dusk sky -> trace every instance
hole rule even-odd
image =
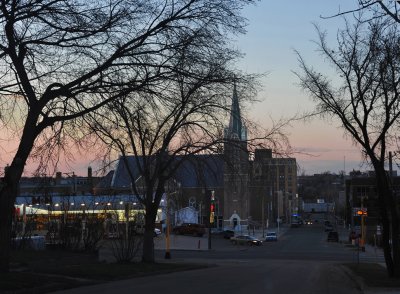
[[[267,127],[270,123],[270,117],[276,120],[282,117],[289,117],[302,112],[313,109],[314,105],[309,97],[298,86],[298,79],[293,72],[299,69],[295,50],[299,51],[308,64],[328,73],[332,70],[316,50],[317,46],[312,42],[318,39],[314,24],[327,31],[331,46],[335,46],[335,36],[338,29],[344,26],[343,17],[325,18],[334,15],[340,11],[350,10],[356,7],[358,1],[348,0],[319,0],[285,1],[264,0],[253,6],[248,7],[243,14],[250,20],[246,35],[240,37],[237,42],[237,46],[245,55],[240,66],[245,72],[268,73],[262,82],[264,87],[258,98],[263,101],[249,108],[246,115]],[[314,121],[305,123],[301,122],[294,123],[293,128],[288,129],[291,144],[296,150],[312,154],[312,156],[307,156],[295,154],[301,169],[307,174],[321,173],[327,171],[337,173],[344,169],[347,173],[352,170],[369,170],[368,166],[361,164],[361,154],[358,147],[354,146],[350,139],[345,139],[344,132],[340,129],[337,121],[323,121],[315,119]]]
[[[358,2],[354,0],[312,0],[290,1],[262,0],[254,6],[250,6],[245,9],[243,14],[248,20],[247,34],[239,36],[234,44],[243,52],[244,56],[238,66],[244,71],[250,73],[268,73],[262,81],[263,89],[258,96],[261,102],[250,106],[245,106],[244,115],[266,127],[271,126],[271,117],[275,120],[313,109],[314,105],[311,100],[298,86],[298,80],[293,71],[299,71],[297,57],[294,50],[299,51],[307,63],[329,73],[330,68],[316,50],[316,45],[312,42],[318,38],[313,24],[317,24],[320,28],[329,32],[330,45],[335,46],[335,34],[339,28],[343,28],[344,22],[342,17],[322,18],[321,16],[329,17],[341,11],[354,9]],[[298,122],[294,123],[292,128],[287,129],[292,146],[298,151],[310,154],[313,156],[294,154],[302,172],[309,175],[327,171],[338,173],[344,169],[347,173],[352,170],[369,170],[369,166],[361,165],[361,154],[359,148],[354,146],[350,139],[345,139],[344,134],[337,121],[324,121],[316,119],[308,123]],[[97,165],[90,156],[85,156],[86,160],[81,160],[79,156],[75,162],[63,168],[63,172],[74,172],[80,175],[85,175],[89,164],[96,170]]]

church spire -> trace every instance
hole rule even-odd
[[[236,83],[234,83],[234,86],[232,99],[232,103],[230,115],[230,119],[229,126],[227,131],[229,138],[233,139],[234,138],[243,141],[247,140],[246,128],[245,127],[242,123],[240,112],[240,109],[238,96],[237,92]]]

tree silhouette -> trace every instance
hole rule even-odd
[[[398,204],[392,191],[390,177],[385,170],[385,162],[389,148],[395,146],[396,136],[399,125],[400,107],[400,71],[400,49],[398,28],[386,19],[378,19],[364,23],[361,19],[352,24],[346,21],[346,27],[338,32],[337,38],[338,44],[335,49],[328,47],[326,34],[318,29],[319,37],[318,48],[322,55],[333,67],[337,75],[333,80],[306,64],[302,57],[298,54],[301,72],[297,74],[300,80],[302,88],[306,90],[314,100],[317,106],[317,112],[324,116],[338,119],[346,134],[359,145],[368,162],[372,165],[375,171],[380,214],[383,227],[383,249],[388,272],[390,276],[400,276],[399,217]]]
[[[0,191],[0,272],[8,271],[12,215],[19,182],[28,158],[33,156],[41,163],[40,168],[44,168],[55,159],[54,154],[64,148],[69,135],[79,132],[79,126],[75,120],[99,108],[116,99],[143,89],[174,72],[170,61],[184,49],[187,43],[197,43],[202,48],[204,33],[222,36],[243,31],[244,20],[239,13],[243,6],[254,1],[234,0],[137,0],[79,1],[61,0],[1,1],[0,6],[0,74],[1,78],[0,93],[0,116],[2,128],[11,131],[18,144],[12,160],[5,172]],[[207,44],[209,48],[217,44]]]

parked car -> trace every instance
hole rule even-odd
[[[230,230],[224,230],[223,233],[223,238],[228,239],[229,239],[234,236],[234,231]]]
[[[273,241],[277,241],[278,240],[276,232],[267,232],[265,240],[267,242]]]
[[[241,245],[255,245],[259,246],[262,245],[262,241],[252,236],[246,235],[240,235],[236,236],[230,238],[231,242],[236,245],[236,244]]]
[[[143,225],[139,226],[136,226],[134,232],[135,235],[143,235],[145,231],[145,229]],[[157,228],[154,228],[154,237],[156,237],[161,234],[161,230]]]
[[[224,230],[215,228],[211,228],[211,234],[218,236],[220,236],[226,239],[229,239],[235,235],[233,234],[235,234],[233,230],[227,230],[229,229]]]
[[[296,221],[295,221],[291,223],[291,228],[297,228],[301,225]]]
[[[329,242],[339,242],[339,236],[337,231],[331,231],[328,233],[327,240]]]
[[[182,224],[173,228],[172,232],[176,234],[187,235],[197,236],[202,237],[205,233],[205,229],[204,225],[193,223],[182,223]]]
[[[154,236],[156,237],[161,234],[161,230],[157,228],[154,228]]]

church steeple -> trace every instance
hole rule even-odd
[[[230,220],[229,226],[236,228],[234,219],[240,223],[240,219],[245,219],[249,217],[248,185],[249,169],[249,155],[247,147],[247,130],[240,113],[239,97],[238,96],[236,84],[234,84],[229,124],[225,129],[224,155],[224,220]]]
[[[229,126],[226,130],[226,132],[225,136],[230,139],[238,139],[242,141],[246,141],[247,139],[247,131],[245,126],[243,125],[240,113],[240,109],[238,96],[237,91],[236,84],[235,82],[233,92],[231,109],[230,116]]]

